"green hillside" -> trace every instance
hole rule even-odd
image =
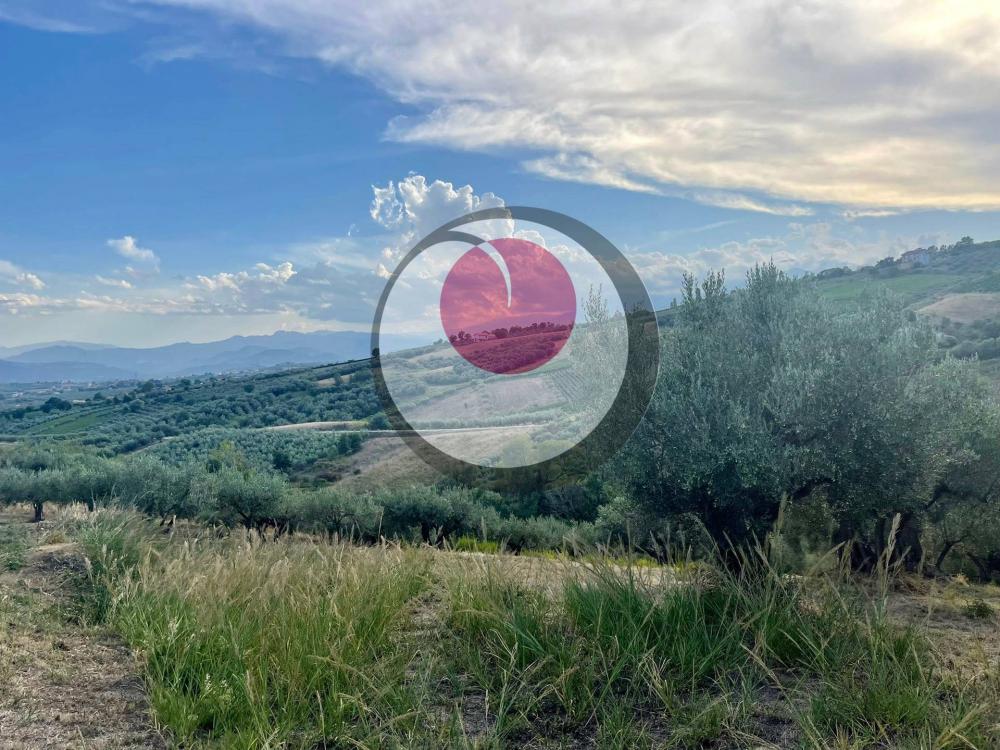
[[[978,243],[967,238],[951,246],[919,248],[899,258],[885,258],[875,265],[855,270],[834,268],[822,272],[813,277],[820,291],[830,299],[847,302],[855,300],[869,290],[877,288],[889,289],[902,297],[915,309],[920,309],[950,294],[976,292],[1000,292],[1000,240]]]
[[[851,304],[878,290],[888,290],[901,297],[910,309],[931,320],[940,333],[940,346],[959,358],[979,357],[984,372],[996,378],[999,369],[992,361],[1000,358],[1000,240],[977,243],[967,237],[955,245],[917,249],[898,258],[886,258],[875,265],[852,271],[848,269],[830,269],[810,278],[824,297],[840,303]]]
[[[967,277],[961,275],[926,271],[902,272],[896,276],[883,276],[869,271],[853,273],[843,277],[820,282],[824,296],[836,301],[845,302],[855,301],[872,288],[879,287],[889,289],[909,300],[920,301],[930,296],[947,292],[954,287],[967,281]]]
[[[371,375],[368,359],[340,364],[275,373],[159,382],[147,380],[110,398],[95,390],[85,400],[69,401],[55,396],[34,407],[21,407],[0,411],[0,435],[23,439],[32,438],[75,442],[113,454],[133,452],[169,438],[190,439],[193,434],[209,428],[249,429],[297,423],[339,420],[364,420],[377,413],[379,406],[371,385]]]

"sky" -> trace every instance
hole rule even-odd
[[[449,2],[306,0],[0,0],[0,347],[64,339],[141,347],[287,330],[367,330],[386,275],[412,244],[444,222],[482,206],[527,205],[562,211],[596,228],[627,254],[658,305],[676,296],[682,274],[724,269],[734,284],[753,263],[772,260],[793,273],[864,264],[920,246],[1000,237],[1000,7],[993,3],[875,2],[647,2],[635,0]]]

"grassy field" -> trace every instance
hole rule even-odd
[[[942,293],[968,280],[965,275],[926,272],[909,274],[893,277],[875,279],[861,274],[857,274],[819,283],[823,296],[837,302],[850,302],[858,300],[865,293],[877,288],[885,288],[901,296],[908,302],[918,302]]]
[[[833,568],[803,577],[780,577],[761,560],[749,560],[740,574],[705,565],[640,566],[592,557],[585,562],[321,541],[306,537],[274,540],[239,533],[225,537],[188,525],[168,535],[134,515],[105,511],[88,515],[71,510],[37,528],[7,517],[1,542],[7,558],[30,566],[55,545],[63,556],[64,609],[54,614],[44,601],[21,597],[13,610],[10,591],[3,591],[7,637],[43,614],[57,638],[120,639],[138,658],[121,666],[141,674],[145,695],[125,721],[133,734],[152,720],[168,746],[191,748],[732,748],[993,748],[1000,743],[1000,680],[996,633],[997,590],[953,581],[913,588],[884,570],[872,579],[848,580]],[[42,661],[62,658],[57,646],[39,652]],[[12,670],[16,680],[26,680],[37,665]],[[36,715],[33,732],[54,718]]]
[[[79,435],[90,429],[102,424],[106,420],[114,417],[114,410],[110,407],[100,407],[81,413],[73,413],[48,420],[26,430],[25,434],[31,436]]]

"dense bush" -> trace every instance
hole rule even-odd
[[[226,467],[203,478],[207,509],[212,518],[228,526],[242,525],[247,528],[259,528],[268,522],[277,523],[285,510],[286,499],[289,493],[287,484],[284,479],[277,476]]]
[[[996,503],[995,486],[985,470],[970,480],[970,469],[981,462],[997,468],[998,399],[969,365],[942,357],[930,326],[908,314],[899,302],[887,296],[872,296],[847,312],[825,302],[811,289],[770,266],[750,271],[745,289],[727,294],[722,277],[713,274],[699,287],[689,277],[677,323],[664,337],[661,371],[654,400],[625,454],[624,481],[635,504],[654,520],[696,516],[720,547],[763,539],[774,525],[783,503],[793,505],[821,496],[837,519],[836,541],[852,542],[857,564],[869,565],[878,557],[894,516],[901,516],[900,548],[911,567],[920,562],[922,533],[940,507],[959,502]],[[648,536],[648,529],[631,529],[633,535]]]

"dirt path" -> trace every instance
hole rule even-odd
[[[75,606],[71,581],[84,573],[84,560],[75,545],[63,542],[58,531],[25,523],[6,515],[0,517],[0,712],[0,750],[55,748],[114,750],[126,748],[166,748],[151,720],[146,692],[127,647],[103,629],[85,626],[74,620]]]

